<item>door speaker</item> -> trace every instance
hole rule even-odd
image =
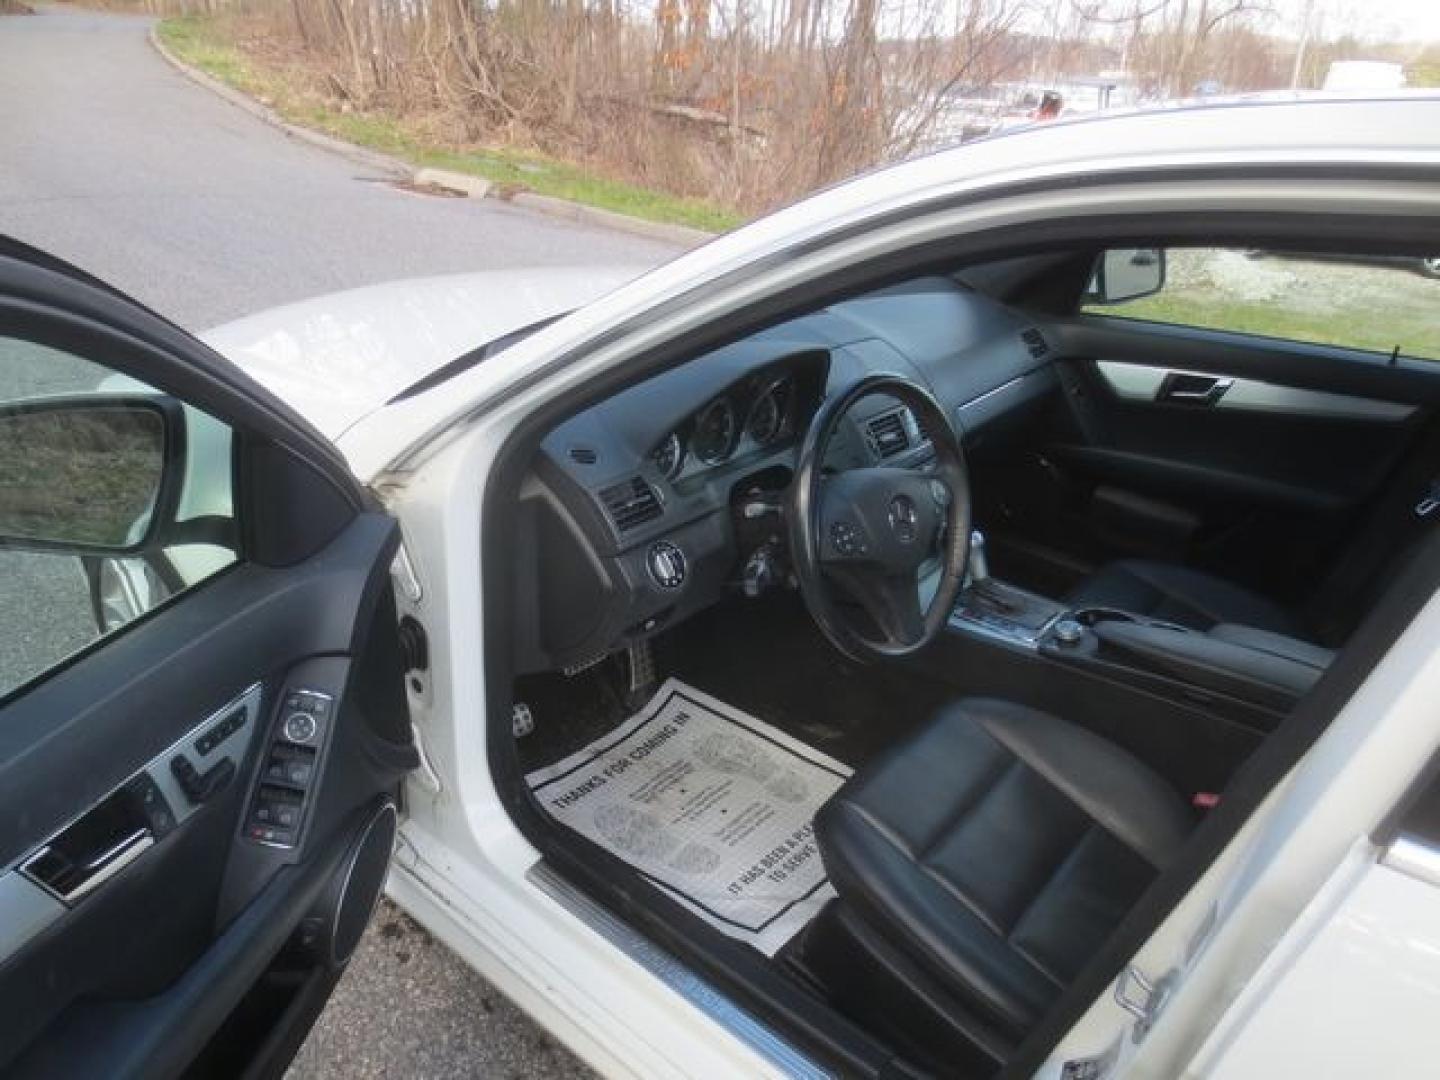
[[[385,881],[397,834],[398,816],[394,803],[388,799],[379,805],[357,834],[317,907],[318,933],[311,935],[313,944],[323,961],[335,969],[343,967],[352,956],[372,915]]]

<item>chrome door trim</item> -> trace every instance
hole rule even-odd
[[[1434,846],[1411,837],[1402,835],[1391,843],[1380,859],[1382,864],[1432,886],[1440,886],[1440,853]]]
[[[1410,418],[1415,412],[1414,407],[1406,404],[1283,385],[1247,378],[1233,378],[1225,391],[1208,408],[1398,423]],[[1123,400],[1138,402],[1156,402],[1162,386],[1171,375],[1189,375],[1212,379],[1214,374],[1155,366],[1102,360],[1096,363],[1097,369],[1111,391]]]

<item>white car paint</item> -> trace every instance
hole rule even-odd
[[[928,240],[962,244],[975,231],[1107,213],[1307,209],[1317,213],[1440,212],[1437,185],[1267,180],[1165,184],[1143,179],[1142,171],[1178,165],[1238,166],[1386,161],[1440,171],[1440,148],[1418,142],[1436,127],[1440,98],[1379,106],[1326,102],[1323,126],[1309,104],[1241,107],[1054,124],[964,147],[845,184],[697,250],[582,309],[431,392],[384,408],[376,406],[438,363],[566,304],[511,319],[488,308],[512,306],[503,275],[423,289],[382,287],[284,309],[214,331],[207,339],[334,436],[354,467],[399,518],[420,595],[398,590],[401,608],[428,628],[433,665],[411,694],[412,716],[434,779],[411,778],[400,849],[389,888],[398,901],[596,1066],[616,1076],[729,1076],[795,1072],[801,1059],[712,996],[705,1005],[677,992],[674,963],[657,966],[584,913],[537,873],[537,853],[509,821],[486,758],[486,681],[481,580],[481,495],[496,454],[520,420],[562,393],[631,363],[642,349],[736,315],[755,301],[812,277]],[[1148,1038],[1138,1045],[1129,1036],[1132,1020],[1104,996],[1066,1039],[1047,1071],[1057,1076],[1064,1061],[1126,1043],[1126,1069],[1144,1076],[1203,1075],[1217,1065],[1195,1057],[1205,1039],[1256,1006],[1243,997],[1280,939],[1440,741],[1440,718],[1430,704],[1440,695],[1440,610],[1434,601],[1403,641],[1136,959],[1144,971],[1184,971],[1180,986]],[[964,193],[969,199],[931,213],[931,200]],[[1424,948],[1440,948],[1433,921],[1418,940]]]
[[[642,267],[588,266],[513,270],[441,276],[358,288],[275,308],[219,326],[200,337],[296,410],[332,440],[423,376],[479,346],[535,322],[581,306],[639,275]]]
[[[1349,873],[1336,889],[1317,896],[1318,919],[1300,919],[1256,980],[1263,992],[1215,1048],[1203,1072],[1221,1080],[1289,1074],[1310,1078],[1366,1076],[1372,1080],[1409,1078],[1433,1070],[1437,1046],[1435,1018],[1440,1015],[1440,891],[1435,884],[1371,859],[1366,859],[1359,874]]]

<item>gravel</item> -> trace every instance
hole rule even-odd
[[[590,1075],[587,1068],[463,962],[387,900],[382,900],[372,924],[322,1017],[297,1056],[290,1071],[291,1080],[333,1078],[352,1080],[386,1077],[560,1078]]]
[[[659,263],[676,253],[664,244],[535,215],[500,203],[435,197],[393,188],[383,175],[294,140],[198,87],[166,65],[145,40],[150,20],[49,7],[37,15],[0,23],[0,231],[68,259],[193,330],[258,310],[339,289],[413,276],[533,265]],[[292,1071],[293,1077],[543,1077],[584,1075],[586,1069],[470,968],[386,901]],[[0,620],[13,629],[0,641],[0,687],[23,679],[28,657],[59,658],[86,641],[91,632],[82,578],[73,559],[10,554],[0,566]],[[0,398],[19,388],[0,384]]]

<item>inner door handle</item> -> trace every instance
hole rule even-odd
[[[1170,372],[1165,377],[1156,393],[1155,401],[1189,405],[1214,406],[1233,385],[1234,379],[1181,372]]]
[[[46,888],[66,904],[74,904],[126,868],[154,844],[154,835],[147,826],[139,828],[99,851],[77,859],[62,849],[59,843],[51,843],[42,848],[22,865],[23,872]]]

